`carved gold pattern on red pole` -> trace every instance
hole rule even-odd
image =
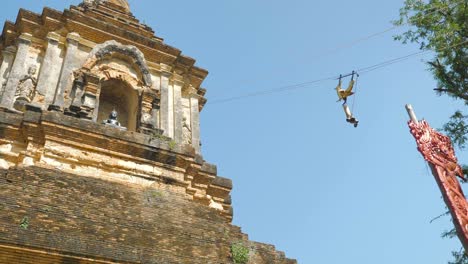
[[[464,175],[461,167],[458,163],[451,141],[448,137],[432,129],[427,122],[423,120],[416,123],[410,120],[408,123],[411,133],[416,139],[418,149],[422,154],[424,158],[430,165],[434,176],[443,195],[446,204],[450,211],[459,238],[468,253],[468,203],[458,180],[457,176],[464,180]]]

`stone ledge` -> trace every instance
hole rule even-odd
[[[99,124],[92,121],[81,119],[64,115],[60,113],[56,112],[45,111],[42,116],[42,121],[46,121],[52,124],[62,125],[73,128],[77,128],[81,130],[105,136],[123,140],[134,143],[162,149],[179,154],[189,156],[194,156],[193,149],[177,144],[172,148],[171,148],[166,140],[161,139],[140,133],[137,132],[127,131]]]
[[[21,124],[23,120],[23,114],[14,113],[10,113],[3,111],[2,112],[0,108],[0,124],[11,125],[17,126],[21,125]]]
[[[201,171],[206,172],[204,173],[216,175],[217,173],[217,166],[215,165],[204,162],[201,168]]]
[[[0,166],[4,168],[9,168],[17,166],[39,166],[45,168],[56,168],[69,173],[75,173],[85,177],[89,177],[138,186],[170,186],[174,192],[183,193],[195,202],[211,208],[223,215],[228,222],[232,220],[232,211],[231,204],[225,201],[229,195],[232,188],[232,180],[216,176],[216,166],[205,162],[202,156],[196,154],[191,146],[170,145],[167,140],[135,132],[124,131],[60,113],[47,111],[42,111],[38,108],[33,107],[23,114],[0,112],[0,147],[4,146],[5,151]]]
[[[232,181],[233,180],[225,178],[218,176],[212,181],[212,185],[214,185],[226,188],[227,189],[232,189],[233,186]]]

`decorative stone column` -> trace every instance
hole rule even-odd
[[[191,119],[192,141],[192,145],[198,155],[201,151],[200,142],[200,118],[199,101],[199,97],[200,96],[195,93],[191,95],[190,99],[191,113]]]
[[[161,135],[163,134],[163,130],[161,129],[160,120],[160,108],[161,102],[160,98],[156,98],[153,102],[153,105],[151,113],[154,125],[154,129],[156,129]]]
[[[141,116],[140,121],[138,127],[138,132],[150,135],[157,134],[161,135],[162,131],[157,128],[157,115],[160,108],[159,104],[160,102],[157,92],[149,88],[146,88],[142,95],[140,105],[141,107],[140,112]]]
[[[47,40],[48,42],[46,52],[38,78],[38,82],[36,90],[41,95],[45,97],[44,101],[46,106],[51,104],[54,98],[55,90],[57,86],[60,75],[61,65],[61,60],[60,55],[61,51],[59,45],[60,35],[54,32],[50,32],[47,36]]]
[[[99,76],[89,73],[85,73],[85,83],[82,101],[81,109],[79,113],[79,117],[92,120],[97,121],[99,103],[98,102],[98,96],[101,90],[101,85]]]
[[[82,102],[85,90],[84,91],[85,85],[85,73],[81,71],[77,71],[75,72],[74,73],[74,80],[72,90],[72,97],[71,104],[69,108],[64,110],[65,114],[70,115],[74,115],[78,114],[81,110]]]
[[[16,49],[15,47],[11,46],[5,49],[2,53],[3,57],[2,63],[0,67],[0,102],[8,79],[8,75],[12,66]]]
[[[161,72],[161,98],[160,117],[160,121],[161,129],[165,132],[163,132],[165,136],[172,137],[173,131],[171,128],[171,123],[170,117],[170,113],[173,107],[173,100],[172,93],[169,80],[171,75],[172,74],[166,71]]]
[[[98,112],[99,111],[98,96],[100,93],[101,88],[101,84],[99,76],[88,72],[76,71],[74,74],[74,80],[73,85],[74,93],[74,97],[69,108],[64,108],[64,114],[77,117],[95,121],[97,120]]]
[[[174,101],[174,140],[178,143],[182,143],[183,141],[183,119],[182,98],[182,88],[185,82],[175,79],[173,83],[174,95],[173,97]]]
[[[27,69],[26,61],[32,40],[32,35],[28,33],[24,33],[19,36],[18,41],[18,47],[16,55],[10,73],[9,77],[0,102],[0,107],[10,109],[12,109],[14,104],[16,90],[19,82],[20,78],[26,73]]]
[[[67,36],[67,47],[66,54],[64,59],[61,73],[57,88],[55,92],[53,103],[49,108],[51,110],[62,111],[64,106],[64,93],[67,86],[72,81],[73,75],[73,70],[75,69],[77,61],[77,54],[80,37],[79,33],[69,33]]]

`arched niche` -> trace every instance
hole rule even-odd
[[[138,92],[134,89],[125,81],[117,79],[110,79],[101,82],[100,94],[98,95],[97,122],[100,123],[108,118],[112,110],[116,110],[118,113],[118,120],[121,124],[121,126],[125,127],[130,131],[136,131],[139,113],[139,100]]]
[[[95,46],[88,56],[88,58],[83,66],[83,68],[90,70],[94,68],[96,64],[103,60],[110,58],[120,59],[126,61],[134,66],[139,71],[140,77],[144,85],[148,87],[152,87],[152,80],[150,72],[143,53],[139,49],[134,46],[128,45],[124,45],[113,40],[111,40]]]
[[[75,71],[75,79],[72,91],[72,101],[67,113],[82,118],[93,120],[100,123],[107,118],[114,107],[119,114],[119,122],[129,130],[152,134],[154,129],[158,129],[156,121],[158,114],[159,94],[152,89],[152,79],[142,53],[137,48],[120,44],[114,41],[109,41],[95,47],[80,70]]]

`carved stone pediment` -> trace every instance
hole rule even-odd
[[[91,70],[98,62],[111,57],[114,57],[125,60],[131,64],[133,64],[141,74],[144,85],[150,87],[153,85],[152,80],[147,63],[142,52],[137,48],[133,46],[129,45],[125,45],[121,44],[116,41],[112,40],[99,45],[95,46],[89,55],[87,60],[83,66],[85,68]]]
[[[144,84],[137,78],[133,76],[127,71],[123,71],[119,69],[113,68],[107,65],[103,65],[98,68],[94,68],[91,72],[96,75],[105,80],[114,79],[115,79],[123,81],[127,83],[135,89],[142,91]]]

